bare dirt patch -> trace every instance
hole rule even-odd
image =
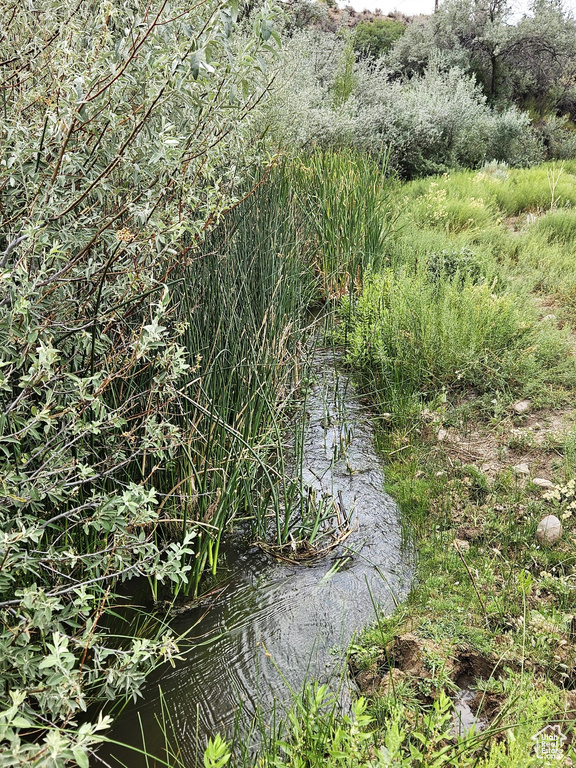
[[[449,648],[428,638],[422,638],[412,632],[405,632],[394,638],[371,666],[367,669],[352,669],[356,681],[363,693],[382,695],[382,690],[388,688],[390,676],[396,682],[403,679],[428,680],[432,678],[430,667],[430,659],[443,659],[443,674],[459,687],[468,687],[477,681],[501,677],[505,665],[514,662],[505,662],[497,656],[491,657],[472,649]]]
[[[410,683],[423,701],[431,701],[433,696],[430,692],[436,689],[436,684],[430,663],[431,659],[443,659],[443,675],[453,683],[452,694],[458,689],[469,692],[468,702],[474,716],[490,721],[496,717],[501,708],[503,697],[476,688],[480,681],[486,681],[492,678],[497,679],[504,674],[504,664],[501,658],[487,656],[473,649],[448,648],[427,638],[421,638],[412,632],[405,632],[394,639],[369,669],[357,670],[352,666],[352,671],[358,686],[364,695],[381,697],[393,694],[399,684]]]
[[[493,428],[482,425],[460,430],[453,428],[438,430],[439,443],[449,463],[453,466],[464,465],[472,465],[492,479],[506,470],[513,472],[520,480],[537,477],[553,480],[555,467],[562,458],[562,453],[559,448],[563,438],[574,426],[574,412],[571,408],[557,411],[539,411],[506,419]]]

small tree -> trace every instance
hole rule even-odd
[[[365,57],[378,58],[384,53],[388,52],[394,44],[404,33],[406,28],[405,24],[398,20],[392,19],[375,19],[371,21],[362,21],[355,27],[352,38],[355,51],[361,56]]]
[[[445,0],[434,15],[424,21],[416,20],[411,23],[402,39],[396,42],[387,59],[388,63],[397,74],[407,76],[422,74],[430,61],[443,61],[446,68],[456,64],[475,74],[485,93],[492,100],[510,99],[520,106],[529,108],[541,114],[548,110],[558,112],[567,111],[576,115],[576,23],[563,8],[560,0],[534,0],[531,12],[514,24],[511,20],[511,7],[507,0]]]
[[[548,112],[560,114],[569,113],[572,119],[576,119],[576,22],[563,8],[559,0],[535,0],[532,6],[532,13],[524,17],[517,25],[514,36],[515,44],[508,57],[508,91],[518,103],[542,116]]]

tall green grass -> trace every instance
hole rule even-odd
[[[174,415],[187,438],[172,468],[169,483],[177,494],[183,493],[184,523],[197,527],[194,590],[205,568],[215,570],[222,535],[234,521],[248,521],[254,530],[262,529],[271,508],[276,516],[281,515],[282,461],[282,431],[287,421],[291,395],[297,390],[304,360],[306,312],[316,293],[316,280],[306,261],[306,245],[299,232],[292,207],[289,180],[281,167],[244,203],[227,216],[221,225],[206,238],[201,256],[181,278],[178,315],[185,329],[182,337],[194,369]]]
[[[484,225],[489,223],[486,213],[499,214],[510,218],[525,213],[539,213],[552,209],[576,205],[576,176],[573,163],[547,163],[527,169],[509,169],[504,166],[491,164],[476,172],[459,171],[433,178],[421,179],[402,187],[402,196],[409,204],[413,204],[419,217],[425,216],[426,207],[434,203],[433,197],[439,198],[439,207],[453,208],[456,224],[464,218],[458,211],[460,206],[469,212],[474,224]],[[444,227],[444,221],[440,217],[439,226]]]
[[[517,396],[536,384],[563,380],[566,375],[566,359],[568,347],[565,334],[550,325],[538,325],[536,307],[519,301],[517,296],[508,292],[496,293],[494,284],[457,270],[438,269],[435,262],[433,271],[424,263],[415,274],[407,271],[380,273],[369,280],[361,297],[344,301],[342,307],[343,327],[341,333],[348,346],[348,358],[354,366],[368,373],[378,398],[387,403],[385,410],[401,396],[418,396],[426,401],[443,391],[457,392],[472,389],[480,394],[491,391],[506,391]]]
[[[180,325],[182,344],[186,347],[189,376],[170,412],[171,420],[183,438],[171,461],[159,468],[153,457],[130,471],[145,477],[151,472],[164,497],[162,508],[167,519],[166,536],[185,535],[186,529],[195,529],[194,554],[189,590],[196,594],[204,571],[216,571],[221,538],[237,523],[254,538],[284,544],[295,530],[315,533],[324,511],[304,502],[297,479],[287,479],[286,430],[301,431],[304,426],[294,416],[301,378],[312,348],[309,309],[315,304],[359,288],[365,271],[380,263],[389,225],[389,203],[386,183],[381,167],[361,155],[327,152],[278,163],[247,198],[230,212],[206,238],[193,264],[174,275],[173,322]],[[130,383],[136,393],[143,382],[135,380]]]
[[[383,262],[385,246],[393,221],[390,183],[386,176],[387,159],[385,155],[378,163],[366,155],[347,151],[324,151],[311,154],[293,162],[290,171],[290,181],[297,199],[296,203],[301,210],[312,251],[313,263],[317,273],[321,277],[323,290],[326,295],[338,298],[350,290],[360,287],[364,270],[379,268]]]
[[[576,273],[574,269],[573,245],[576,232],[574,209],[576,202],[576,179],[574,163],[567,161],[561,164],[550,163],[527,169],[508,169],[505,165],[493,163],[476,172],[457,172],[395,186],[393,193],[393,206],[397,221],[384,249],[386,266],[395,271],[404,268],[417,271],[418,265],[444,252],[454,253],[468,251],[481,263],[487,279],[497,278],[497,293],[512,285],[519,297],[530,293],[547,295],[546,305],[552,297],[570,307],[576,306]]]
[[[531,228],[533,232],[541,234],[546,238],[549,243],[572,244],[576,241],[576,210],[569,209],[551,211],[541,218],[536,221]]]

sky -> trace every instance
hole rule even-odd
[[[400,11],[408,15],[425,14],[429,14],[433,12],[434,6],[434,0],[337,0],[340,7],[351,5],[355,10],[360,11],[366,9],[372,11],[379,9],[384,13],[388,13],[394,10]],[[528,10],[529,0],[512,0],[512,5],[516,13],[520,16]],[[576,15],[576,0],[564,0],[565,7],[568,8]]]

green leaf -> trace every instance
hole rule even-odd
[[[227,38],[231,35],[234,26],[234,22],[231,15],[227,10],[222,10],[220,15],[224,30],[224,33]]]
[[[273,28],[273,22],[270,20],[263,20],[261,26],[260,35],[261,33],[261,38],[265,41],[269,40],[272,34]]]
[[[13,727],[20,728],[32,728],[32,723],[27,719],[21,715],[17,715],[10,723]]]
[[[190,70],[193,77],[196,81],[198,79],[201,61],[200,52],[196,51],[191,55],[190,60]]]
[[[75,759],[79,767],[80,768],[89,768],[89,760],[87,752],[83,748],[79,746],[75,746],[72,750]]]
[[[54,656],[50,655],[44,659],[39,663],[39,669],[43,669],[51,667],[57,665],[59,660]]]

